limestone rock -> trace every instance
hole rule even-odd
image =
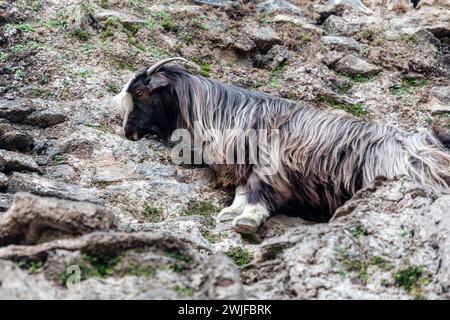
[[[9,179],[8,191],[13,193],[23,191],[32,193],[37,195],[53,197],[77,201],[84,201],[102,204],[103,200],[98,197],[95,191],[76,185],[57,181],[33,175],[14,172]]]
[[[352,54],[353,55],[348,55],[336,62],[335,69],[339,72],[346,75],[353,76],[359,75],[370,76],[376,75],[383,70],[379,67],[374,65],[362,59],[357,56]]]
[[[25,171],[36,172],[41,173],[42,171],[40,167],[36,163],[31,156],[11,151],[0,150],[0,172],[5,172],[7,173],[15,171]]]
[[[18,241],[30,244],[46,241],[57,238],[80,235],[94,231],[108,231],[117,227],[116,219],[112,212],[104,208],[90,203],[69,201],[45,197],[41,197],[25,193],[16,193],[10,209],[6,212],[0,225],[0,244],[4,245]]]

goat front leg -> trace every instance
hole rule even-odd
[[[249,234],[256,233],[258,229],[270,215],[268,207],[267,198],[264,193],[269,191],[265,189],[263,183],[257,175],[253,173],[247,182],[248,202],[245,206],[241,214],[233,219],[232,224],[235,231],[240,233]]]
[[[217,217],[217,222],[223,222],[227,221],[232,220],[237,216],[239,216],[242,212],[247,203],[247,189],[245,185],[240,185],[236,187],[235,193],[235,197],[231,206],[225,208],[221,210]]]

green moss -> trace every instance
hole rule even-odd
[[[169,268],[173,271],[179,273],[186,269],[193,261],[192,258],[180,251],[176,250],[168,252],[167,251],[166,255],[174,260],[173,262],[169,264]]]
[[[65,159],[63,155],[59,154],[57,154],[53,156],[52,159],[53,164],[58,165],[64,164],[65,163]]]
[[[32,41],[28,41],[28,42],[21,43],[11,47],[11,51],[14,53],[26,52],[27,51],[38,48],[38,44],[36,42]]]
[[[319,102],[322,102],[333,108],[343,110],[354,115],[355,116],[360,117],[366,114],[366,111],[362,104],[358,103],[352,104],[339,102],[329,97],[325,96],[319,96],[318,99]]]
[[[353,84],[352,82],[347,82],[343,84],[337,86],[337,93],[342,95],[343,94],[347,94],[350,90],[352,88]]]
[[[414,34],[410,35],[403,35],[400,37],[400,41],[406,42],[411,48],[415,48],[420,42],[420,40],[418,36]]]
[[[161,26],[164,30],[169,31],[177,32],[178,30],[178,26],[173,20],[170,14],[163,12],[157,12],[153,14],[153,16],[158,18]]]
[[[83,29],[79,28],[77,28],[69,32],[69,35],[78,39],[82,41],[87,41],[91,38],[91,34],[87,31]]]
[[[415,94],[417,93],[417,89],[422,87],[428,84],[428,80],[424,79],[419,80],[413,77],[406,77],[402,79],[402,84],[400,85],[395,85],[392,89],[393,93],[397,95],[410,94]]]
[[[213,233],[209,230],[205,230],[201,232],[202,237],[204,238],[211,243],[215,243],[219,241],[221,237]]]
[[[248,251],[243,248],[239,247],[234,247],[227,252],[227,255],[237,264],[235,265],[242,266],[248,264],[253,260],[253,255]]]
[[[352,226],[349,230],[352,236],[352,237],[356,238],[363,235],[367,235],[368,233],[366,229],[362,226],[360,225],[356,225],[358,226]]]
[[[108,254],[94,255],[87,253],[83,254],[83,260],[80,266],[82,273],[82,278],[86,279],[92,277],[106,277],[114,275],[114,270],[117,264],[121,261],[122,257],[117,255],[112,254]]]
[[[0,61],[2,61],[2,62],[7,60],[8,56],[8,54],[6,52],[0,51]]]
[[[408,292],[410,292],[414,289],[417,289],[418,283],[419,285],[419,280],[422,275],[424,271],[424,267],[422,266],[411,266],[398,272],[394,275],[394,278],[397,285],[403,288]]]
[[[373,77],[371,76],[364,75],[360,74],[356,74],[358,75],[350,76],[350,78],[351,80],[356,83],[364,83],[369,82],[373,80]]]
[[[120,88],[116,85],[112,83],[107,83],[105,86],[107,92],[114,94],[118,94],[120,92]]]
[[[146,277],[151,277],[155,275],[156,271],[154,268],[136,263],[133,263],[128,266],[126,270],[126,274],[141,277],[141,276]]]
[[[278,245],[273,245],[270,249],[270,250],[266,255],[266,259],[269,260],[273,260],[277,258],[281,255],[283,254],[283,252],[289,247],[285,244],[276,244]]]
[[[143,216],[152,222],[160,222],[161,220],[161,215],[163,211],[163,209],[158,207],[151,207],[146,203],[145,202],[143,212]]]
[[[28,33],[36,31],[35,30],[33,25],[28,23],[20,23],[18,24],[7,24],[3,26],[3,27],[6,32],[10,32],[11,30],[16,29],[20,30],[24,33]]]
[[[200,74],[201,76],[205,77],[209,77],[210,75],[210,67],[208,63],[204,63],[201,65]]]
[[[31,274],[35,274],[39,273],[42,269],[44,265],[44,261],[38,259],[30,260],[29,260],[24,259],[20,260],[16,263],[19,268],[29,270],[27,271]]]
[[[210,201],[192,200],[190,200],[188,204],[187,209],[184,213],[184,215],[189,216],[197,215],[202,216],[205,220],[207,226],[211,227],[215,227],[215,221],[214,214],[217,213],[218,209],[217,207],[213,205]]]
[[[173,290],[183,295],[184,296],[192,297],[194,293],[194,291],[190,288],[178,286],[176,286]]]

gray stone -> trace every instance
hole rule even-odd
[[[372,11],[365,6],[362,2],[361,0],[329,0],[325,5],[318,7],[317,11],[321,14],[325,13],[332,14],[336,14],[341,13],[348,9],[350,9],[368,14],[372,13]]]
[[[32,150],[35,142],[33,137],[27,133],[21,132],[14,130],[2,133],[0,131],[0,149],[4,149],[12,151],[28,152]]]
[[[17,123],[21,123],[25,118],[28,115],[34,111],[34,107],[30,106],[29,103],[21,99],[16,99],[12,100],[0,100],[0,118],[4,118],[12,122]]]
[[[296,14],[300,14],[301,12],[300,8],[289,2],[284,0],[252,0],[251,2],[253,3],[258,11],[265,13],[270,13],[279,12]]]
[[[24,120],[24,123],[42,128],[44,128],[56,125],[65,122],[68,117],[63,113],[51,110],[43,110],[41,111],[36,111],[27,116]]]
[[[45,178],[33,175],[19,173],[15,172],[10,177],[9,182],[8,191],[13,193],[22,191],[44,196],[54,197],[77,201],[85,201],[99,204],[103,204],[103,200],[98,197],[96,191],[76,185],[60,182]]]
[[[267,26],[261,26],[254,21],[250,21],[245,24],[244,31],[255,43],[257,47],[261,49],[266,50],[270,49],[273,45],[282,43],[281,39],[275,31],[271,28]]]
[[[341,48],[354,50],[358,51],[361,49],[361,45],[354,39],[349,37],[333,36],[325,36],[321,38],[322,42],[331,46]]]
[[[331,15],[333,16],[328,17],[323,24],[323,27],[326,32],[331,35],[353,36],[362,29],[362,25],[356,22],[346,21],[341,17],[335,15]]]
[[[349,76],[354,76],[358,75],[371,76],[375,75],[381,72],[382,68],[374,65],[360,58],[356,55],[348,55],[337,61],[335,67],[336,71]]]
[[[241,7],[240,1],[238,0],[195,0],[193,1],[197,4],[203,4],[208,5],[219,8],[227,8],[227,7],[235,9],[240,9]]]
[[[440,100],[440,101],[449,105],[450,105],[450,85],[446,85],[448,86],[436,86],[432,88],[431,87],[430,94],[434,97],[435,97]]]
[[[5,214],[0,226],[0,245],[14,243],[12,239],[21,239],[20,243],[34,244],[38,242],[42,242],[64,237],[80,235],[95,231],[107,231],[112,229],[116,229],[117,225],[116,219],[113,213],[107,209],[91,203],[83,202],[78,202],[45,197],[41,197],[26,193],[17,193],[10,208]]]
[[[0,150],[0,172],[4,172],[8,173],[14,171],[26,171],[42,173],[41,169],[36,163],[31,156],[11,151]]]

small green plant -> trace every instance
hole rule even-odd
[[[338,94],[342,94],[340,95],[347,94],[349,92],[353,85],[353,83],[351,82],[348,82],[338,85],[336,90]]]
[[[17,68],[15,72],[15,75],[17,78],[24,79],[26,75],[24,70],[22,69],[24,68]]]
[[[89,70],[85,68],[80,68],[77,72],[77,74],[80,78],[85,79],[90,76],[92,72]]]
[[[25,33],[35,32],[33,31],[35,30],[33,25],[28,23],[21,23],[19,24],[7,24],[4,26],[4,30],[7,32],[9,32],[14,29],[16,29],[20,30]]]
[[[113,276],[116,265],[121,261],[122,257],[117,255],[111,255],[107,254],[101,255],[96,255],[85,253],[83,256],[83,262],[81,263],[82,277],[84,276],[85,279],[91,277],[102,277]]]
[[[211,243],[215,243],[219,241],[221,237],[213,233],[209,230],[203,230],[201,233],[202,237],[204,238]]]
[[[38,44],[36,42],[32,41],[28,41],[28,42],[23,43],[15,45],[16,46],[11,47],[11,51],[14,53],[26,52],[27,51],[38,48]]]
[[[178,32],[178,27],[177,25],[172,19],[171,15],[167,13],[163,12],[157,12],[153,14],[155,18],[156,17],[159,18],[161,27],[165,30],[168,31]]]
[[[127,267],[126,274],[140,277],[141,276],[146,277],[150,277],[154,276],[156,272],[154,268],[136,263],[132,263]]]
[[[107,83],[105,87],[106,87],[106,91],[113,94],[118,94],[120,92],[120,88],[116,85],[112,83]]]
[[[91,34],[89,32],[85,30],[80,28],[77,28],[73,30],[68,34],[71,36],[77,38],[82,41],[87,41],[91,38]]]
[[[209,77],[210,75],[210,67],[208,63],[203,63],[201,66],[200,71],[200,75],[204,77]]]
[[[402,35],[400,38],[400,40],[407,43],[411,48],[415,48],[420,42],[420,41],[419,37],[415,34],[410,34],[412,35]]]
[[[424,271],[424,267],[422,266],[411,266],[398,272],[394,275],[395,281],[397,285],[403,288],[408,292],[410,292],[414,289],[417,289],[417,287],[419,283],[418,282]]]
[[[0,61],[6,61],[8,57],[8,54],[2,51],[0,51]]]
[[[418,89],[428,84],[428,80],[424,79],[419,79],[421,80],[411,77],[407,77],[403,79],[401,85],[395,85],[392,89],[393,93],[397,95],[410,94],[416,94]]]
[[[94,45],[90,43],[88,43],[84,44],[81,48],[81,51],[85,54],[90,54],[91,52],[95,50],[95,46]]]
[[[42,9],[42,1],[40,0],[36,0],[38,1],[33,1],[32,6],[31,5],[32,10],[35,14],[40,12]]]
[[[350,232],[352,236],[352,237],[356,238],[363,235],[367,235],[368,233],[366,229],[362,226],[360,225],[356,225],[358,226],[353,226],[350,228]]]
[[[42,269],[44,265],[44,262],[41,260],[28,260],[22,259],[24,260],[20,260],[16,263],[19,268],[23,269],[27,269],[30,274],[34,274],[39,273]]]
[[[205,220],[206,224],[210,227],[214,227],[215,225],[215,220],[213,216],[218,211],[217,207],[212,204],[212,203],[208,201],[194,200],[190,200],[188,204],[187,209],[184,213],[184,215],[188,216],[197,215],[202,216]]]
[[[146,202],[144,205],[143,213],[142,213],[144,217],[148,219],[152,222],[157,222],[161,221],[161,215],[163,211],[163,209],[158,207],[150,207]]]
[[[190,288],[183,287],[179,286],[177,286],[174,288],[174,292],[175,291],[183,295],[183,296],[187,296],[189,297],[193,296],[194,293],[192,289]]]
[[[57,154],[52,157],[52,162],[57,165],[63,164],[65,163],[65,159],[63,155],[59,154]]]
[[[304,43],[308,43],[312,41],[312,39],[310,35],[304,33],[300,33],[300,37],[301,39]]]
[[[253,260],[253,255],[248,251],[243,248],[239,247],[234,247],[227,252],[227,255],[237,264],[235,265],[242,266],[248,264]]]
[[[173,250],[175,251],[167,252],[166,255],[174,260],[176,260],[169,264],[169,268],[174,272],[179,273],[186,269],[193,261],[190,257],[186,255],[182,252],[178,250]]]
[[[179,32],[179,37],[185,42],[188,44],[191,44],[193,39],[192,40],[192,36],[189,33],[185,32],[181,32],[180,34]]]
[[[326,104],[333,108],[343,110],[354,115],[355,116],[360,117],[366,114],[366,111],[364,107],[359,103],[351,104],[347,103],[339,102],[329,97],[325,96],[318,96],[318,101]]]
[[[45,28],[50,29],[55,29],[59,31],[66,31],[68,27],[67,22],[61,18],[52,18],[48,20],[44,20],[40,22],[40,25]]]
[[[373,80],[373,78],[374,77],[361,74],[358,74],[350,77],[353,82],[358,83],[364,83],[369,82]]]

